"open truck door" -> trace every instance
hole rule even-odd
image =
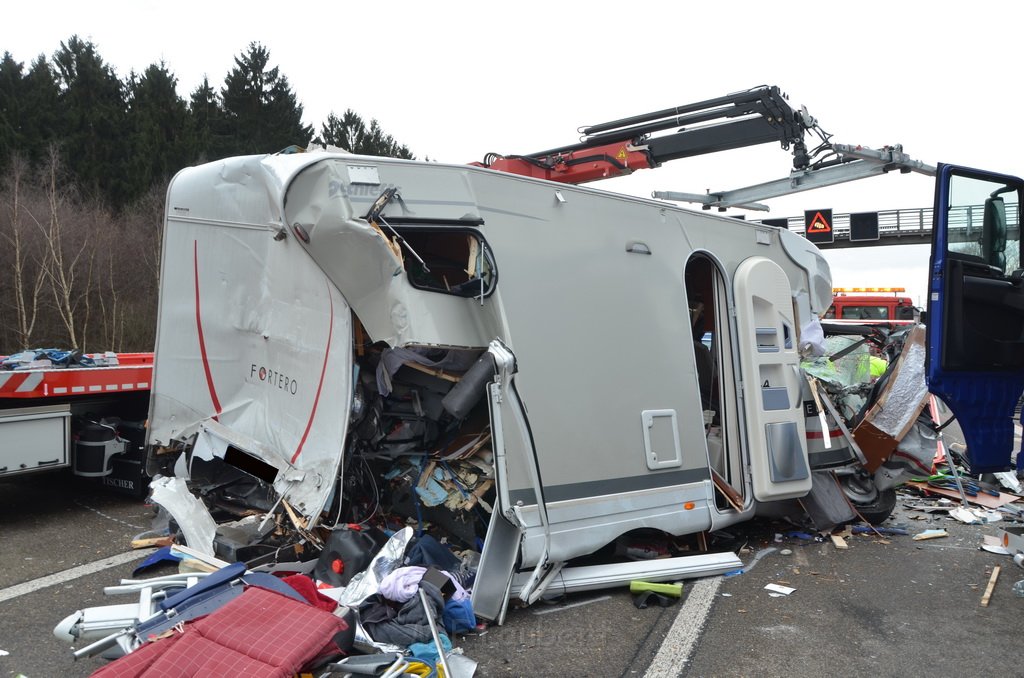
[[[936,186],[927,319],[928,389],[948,404],[963,430],[972,474],[1007,471],[1014,442],[1013,416],[1024,385],[1024,271],[1021,264],[1020,207],[1024,182],[1018,178],[949,165],[939,165]]]

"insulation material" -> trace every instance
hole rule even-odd
[[[853,432],[855,440],[866,458],[865,469],[873,473],[887,460],[914,423],[927,402],[928,392],[925,380],[925,332],[923,326],[918,325],[908,335],[896,366],[886,382],[880,395]]]
[[[925,360],[924,329],[919,326],[909,336],[899,359],[897,369],[889,380],[886,388],[867,416],[879,430],[897,439],[901,439],[910,427],[926,403],[928,392],[925,376],[926,364]]]

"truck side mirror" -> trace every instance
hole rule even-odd
[[[1005,203],[1001,197],[990,197],[985,200],[982,233],[982,255],[986,263],[1005,272],[1006,262],[1005,252],[1007,233]]]

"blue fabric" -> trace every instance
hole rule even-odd
[[[453,633],[466,632],[475,629],[476,623],[476,618],[469,598],[462,600],[456,600],[452,599],[447,601],[444,607],[443,614],[443,622],[445,627],[449,633]]]
[[[417,565],[427,567],[431,566],[452,572],[458,570],[461,561],[447,547],[428,534],[423,534],[409,547],[405,561],[405,565]]]
[[[414,657],[432,665],[436,665],[440,659],[436,646],[433,642],[425,643],[413,643],[407,646],[412,657]],[[452,644],[447,635],[443,633],[439,633],[439,638],[444,651],[446,654],[452,650]]]

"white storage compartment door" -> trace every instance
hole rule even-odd
[[[772,261],[763,257],[750,257],[738,267],[734,281],[736,298],[743,399],[747,423],[747,441],[754,496],[759,502],[804,496],[812,487],[806,447],[805,423],[800,400],[799,358],[790,283],[784,271]]]
[[[59,406],[29,407],[0,411],[0,476],[6,476],[68,466],[68,456],[70,413],[68,405]]]

